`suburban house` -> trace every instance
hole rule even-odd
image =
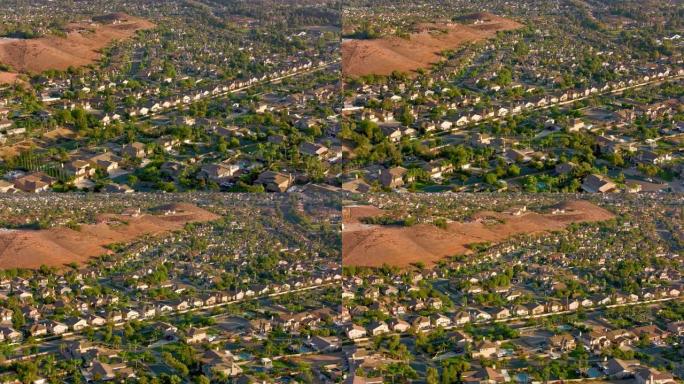
[[[68,174],[72,175],[76,181],[80,181],[90,177],[95,173],[95,169],[91,167],[90,163],[84,160],[77,160],[72,161],[65,164],[64,167]]]
[[[403,177],[407,173],[407,169],[399,166],[386,169],[382,169],[378,179],[383,186],[387,188],[397,188],[403,186],[404,182]]]
[[[644,367],[636,370],[634,377],[637,384],[662,384],[675,383],[675,379],[671,374],[657,370],[654,368]]]
[[[34,172],[14,180],[14,187],[24,192],[37,193],[46,191],[58,180],[42,172]]]
[[[190,344],[194,344],[201,343],[207,340],[207,335],[206,331],[197,328],[191,327],[187,332],[185,339],[186,343]]]
[[[265,171],[259,175],[254,184],[260,184],[264,186],[267,191],[274,192],[285,192],[292,185],[294,181],[293,177],[289,174],[271,171]]]
[[[486,359],[496,357],[498,353],[498,347],[496,343],[484,340],[475,344],[472,349],[472,356],[474,359],[478,359],[482,358]]]
[[[200,170],[200,174],[207,179],[216,182],[222,182],[235,176],[240,169],[238,165],[232,164],[218,163],[220,164],[204,164]]]
[[[299,147],[300,153],[307,156],[312,156],[321,159],[325,158],[328,152],[328,148],[322,145],[315,143],[306,142],[302,142]]]
[[[585,178],[581,186],[585,192],[594,193],[602,193],[613,192],[617,190],[617,185],[605,176],[596,174],[591,174]]]
[[[361,338],[366,336],[366,329],[363,327],[357,325],[353,325],[347,329],[346,334],[347,332],[347,337],[352,340]]]
[[[138,142],[134,142],[123,147],[121,153],[122,155],[126,155],[132,158],[142,158],[146,157],[147,153],[146,149],[145,144]]]

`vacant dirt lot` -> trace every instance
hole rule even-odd
[[[417,26],[416,31],[410,34],[409,39],[392,36],[368,40],[346,39],[342,44],[342,71],[344,76],[355,77],[373,74],[378,75],[388,75],[395,71],[409,73],[421,68],[426,68],[440,60],[440,53],[445,50],[457,48],[465,43],[474,42],[493,37],[497,31],[513,30],[523,26],[517,22],[490,14],[482,13],[463,18],[461,23],[425,24]]]
[[[54,141],[61,139],[72,139],[76,138],[76,133],[71,129],[62,127],[58,127],[44,134],[41,139],[34,139],[30,138],[11,145],[0,146],[0,159],[7,161],[7,160],[15,157],[24,152],[34,149],[40,150],[54,144]]]
[[[590,222],[607,220],[615,217],[612,213],[589,202],[583,201],[564,202],[559,207],[565,209],[565,213],[545,214],[530,212],[519,215],[496,212],[481,212],[468,222],[450,222],[445,230],[430,224],[420,224],[410,227],[368,225],[360,222],[359,218],[382,214],[381,210],[365,207],[345,207],[343,212],[344,228],[342,236],[344,265],[378,267],[384,264],[407,268],[411,263],[420,262],[431,265],[445,257],[469,253],[468,245],[485,242],[497,243],[519,234],[532,234],[564,229],[570,223]]]
[[[19,78],[19,74],[11,72],[4,72],[0,71],[0,85],[3,84],[13,84],[18,83],[22,84],[26,82]]]
[[[35,74],[51,69],[58,70],[66,70],[69,66],[78,67],[91,64],[100,58],[100,50],[116,40],[124,40],[133,36],[137,30],[154,28],[154,24],[145,20],[122,14],[113,14],[99,19],[100,23],[82,24],[70,24],[66,37],[49,36],[35,39],[9,39],[0,41],[0,63],[8,64],[15,72]]]
[[[0,159],[6,160],[14,157],[37,146],[35,142],[31,139],[27,139],[17,143],[13,145],[4,146],[0,147]]]
[[[342,214],[343,220],[346,225],[353,223],[358,223],[360,219],[368,217],[373,217],[382,215],[384,212],[383,210],[374,206],[366,205],[357,205],[353,206],[348,206],[344,207]]]
[[[0,232],[0,269],[15,268],[37,268],[44,264],[49,266],[60,267],[72,262],[81,264],[94,257],[109,253],[105,246],[110,244],[130,242],[144,236],[157,236],[175,230],[182,229],[186,223],[211,221],[220,218],[217,215],[191,204],[176,204],[159,213],[135,215],[103,214],[99,216],[97,223],[84,225],[77,230],[64,227],[53,228],[46,230],[16,230]]]

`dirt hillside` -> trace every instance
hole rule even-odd
[[[468,245],[483,242],[497,243],[519,234],[531,234],[563,229],[571,223],[590,222],[607,220],[614,217],[612,213],[589,202],[583,201],[571,201],[558,206],[566,212],[556,214],[529,212],[518,215],[507,213],[483,211],[474,216],[472,221],[464,222],[450,222],[444,230],[430,224],[420,224],[410,227],[369,225],[357,221],[363,214],[373,212],[372,208],[344,208],[347,212],[342,236],[343,244],[343,265],[379,267],[385,264],[401,267],[408,267],[411,263],[422,262],[428,265],[432,265],[444,257],[469,253]]]
[[[478,41],[493,37],[497,31],[513,30],[523,26],[512,20],[490,14],[476,14],[462,19],[460,23],[423,24],[416,27],[415,31],[407,39],[395,36],[367,40],[349,39],[342,41],[342,71],[344,76],[355,77],[373,74],[378,75],[388,75],[395,71],[409,73],[421,68],[426,68],[440,60],[440,52],[450,49],[454,49],[466,43]]]
[[[19,74],[11,72],[4,72],[0,71],[0,85],[3,84],[7,84],[24,83],[24,81],[23,80],[19,78]]]
[[[35,74],[51,69],[60,70],[66,70],[69,66],[78,67],[91,64],[100,58],[100,50],[116,40],[124,40],[133,36],[136,31],[154,28],[154,24],[145,20],[122,14],[113,14],[108,17],[98,18],[99,22],[87,23],[74,23],[69,25],[66,37],[50,36],[33,39],[12,39],[0,40],[0,63],[8,64],[15,72]]]
[[[83,225],[77,230],[64,227],[58,227],[45,230],[22,230],[0,231],[0,268],[37,268],[44,264],[50,266],[60,267],[72,262],[83,263],[93,257],[109,253],[105,246],[109,244],[130,242],[147,235],[156,236],[175,230],[182,229],[186,223],[211,221],[219,218],[219,216],[191,204],[178,204],[163,211],[152,214],[129,215],[121,214],[103,214],[98,217],[97,223]]]

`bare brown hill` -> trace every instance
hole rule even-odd
[[[556,213],[543,213],[529,212],[518,215],[512,213],[490,212],[484,211],[474,215],[472,221],[464,222],[450,222],[444,230],[430,224],[420,224],[410,227],[370,225],[361,223],[359,219],[364,213],[373,212],[370,208],[346,207],[344,227],[342,236],[343,246],[343,265],[378,267],[384,264],[401,267],[407,267],[413,263],[420,262],[431,265],[445,257],[469,253],[469,245],[485,242],[497,243],[519,234],[534,234],[563,229],[572,223],[604,221],[615,217],[612,213],[587,201],[569,201],[558,206],[563,210]],[[370,216],[375,216],[379,212],[375,212]]]
[[[347,206],[343,207],[342,216],[343,220],[345,224],[358,223],[360,219],[367,217],[373,217],[378,216],[383,214],[385,212],[383,210],[374,206],[366,205],[357,205],[353,206]]]
[[[344,76],[356,77],[374,74],[379,75],[388,75],[395,71],[406,73],[410,73],[422,68],[426,68],[440,60],[440,53],[445,50],[454,49],[466,43],[474,42],[493,37],[497,31],[503,31],[521,28],[521,24],[509,19],[485,13],[466,16],[461,23],[429,23],[418,25],[408,38],[393,36],[367,40],[351,39],[344,40],[342,44],[342,71]]]
[[[186,223],[211,221],[220,218],[217,215],[191,204],[178,204],[153,214],[100,214],[96,223],[83,225],[76,230],[64,227],[58,227],[45,230],[13,230],[0,232],[0,268],[37,268],[43,265],[61,267],[72,262],[81,264],[93,257],[111,253],[105,246],[110,244],[131,242],[144,236],[158,236],[171,231],[181,229]]]
[[[123,14],[114,14],[96,18],[99,22],[87,23],[73,23],[68,25],[66,37],[49,36],[33,39],[0,39],[0,63],[9,65],[15,72],[35,74],[51,69],[58,70],[66,70],[69,66],[76,67],[85,66],[93,63],[100,58],[101,50],[115,40],[124,40],[133,36],[136,31],[154,28],[154,24],[146,20]]]

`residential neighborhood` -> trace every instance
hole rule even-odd
[[[0,384],[684,384],[684,1],[673,0],[0,0]]]
[[[676,195],[635,195],[586,198],[615,215],[612,219],[569,225],[565,230],[522,234],[497,243],[473,243],[464,254],[451,254],[430,263],[417,262],[407,266],[392,264],[393,245],[383,241],[399,225],[410,226],[423,235],[413,242],[434,238],[426,231],[431,230],[443,238],[450,231],[461,231],[460,237],[478,230],[452,221],[469,217],[473,220],[484,220],[477,211],[512,212],[510,217],[540,220],[536,212],[543,208],[561,216],[559,202],[583,198],[579,195],[555,194],[522,195],[490,194],[416,194],[410,195],[380,194],[354,199],[352,207],[363,213],[376,212],[362,204],[371,204],[387,213],[387,220],[376,220],[367,226],[389,226],[380,238],[367,233],[363,237],[375,239],[374,257],[384,259],[381,267],[366,267],[351,258],[353,247],[372,245],[347,238],[357,231],[351,219],[355,213],[344,213],[343,246],[344,279],[342,293],[347,338],[354,342],[346,352],[352,372],[360,381],[380,377],[391,382],[437,382],[509,383],[630,380],[675,383],[682,377],[682,289],[682,200]],[[390,220],[394,215],[415,217],[415,223],[397,224]],[[411,246],[401,243],[407,251]]]
[[[47,68],[61,65],[56,57],[44,57],[45,63],[28,63],[11,56],[1,73],[17,71],[19,82],[0,85],[0,192],[89,191],[103,192],[189,191],[284,191],[298,185],[322,181],[331,167],[342,159],[341,145],[327,134],[340,123],[333,107],[339,95],[339,14],[333,3],[313,5],[296,1],[284,3],[266,1],[276,12],[265,13],[260,5],[241,2],[191,4],[181,1],[119,1],[86,3],[74,15],[68,1],[41,1],[25,7],[4,6],[2,14],[7,36],[18,35],[28,29],[40,39],[56,39],[85,24],[96,29],[115,28],[141,18],[136,25],[145,25],[127,40],[117,41],[106,47],[95,65]],[[274,172],[279,180],[274,183],[263,173]],[[50,30],[43,26],[59,19]],[[51,53],[37,52],[38,60]],[[8,37],[7,45],[20,43]],[[8,50],[32,48],[8,46]]]
[[[588,2],[506,1],[388,2],[354,0],[343,12],[343,84],[342,127],[338,136],[347,141],[351,166],[342,179],[360,180],[374,190],[430,192],[445,191],[601,192],[682,191],[682,118],[684,61],[674,2]],[[435,57],[417,69],[405,70],[412,62],[431,55]],[[387,171],[394,173],[405,168],[401,180],[378,177]],[[342,188],[354,192],[359,188],[359,180]],[[439,53],[427,51],[440,43]],[[466,39],[474,39],[470,44],[458,43]],[[634,44],[649,38],[651,43]],[[496,28],[496,35],[486,32]]]
[[[8,46],[24,35],[52,38],[84,25],[110,29],[138,18],[149,24],[128,38],[108,45],[96,64],[58,69],[21,62],[0,72],[18,76],[19,82],[0,84],[0,192],[81,191],[130,192],[167,191],[285,192],[314,188],[354,192],[395,190],[423,192],[460,191],[586,192],[590,193],[684,191],[681,147],[684,134],[682,111],[683,42],[676,1],[649,1],[648,8],[639,1],[555,4],[544,1],[507,2],[498,0],[396,3],[371,0],[347,2],[341,12],[335,1],[312,5],[304,1],[264,2],[264,7],[231,0],[225,3],[205,1],[195,7],[174,1],[93,3],[73,15],[65,1],[41,2],[3,12]],[[430,59],[417,69],[391,66],[402,52],[386,51],[385,39]],[[64,21],[50,28],[43,27],[57,14]],[[423,42],[422,37],[442,35],[441,40]],[[395,178],[380,177],[389,171]]]
[[[339,259],[339,209],[337,197],[326,195],[203,194],[125,197],[114,194],[103,200],[97,196],[52,195],[4,197],[0,201],[3,228],[0,237],[0,342],[2,349],[2,383],[92,382],[161,383],[275,380],[335,380],[342,377],[343,370],[338,325],[342,271]],[[38,269],[8,268],[14,261],[12,242],[32,247],[35,257],[42,255],[40,247],[50,247],[52,241],[65,244],[72,230],[86,237],[100,228],[104,236],[110,236],[103,226],[109,224],[111,232],[139,228],[138,223],[161,223],[161,217],[181,217],[185,204],[191,204],[216,214],[211,221],[187,223],[179,229],[156,236],[147,235],[128,243],[115,242],[105,246],[110,252],[81,263],[54,264],[55,259],[46,257]],[[27,231],[41,234],[41,243],[29,243]],[[80,250],[74,245],[72,253],[62,252],[64,262]],[[125,217],[129,222],[112,222],[118,217]],[[30,216],[35,222],[22,222]]]

